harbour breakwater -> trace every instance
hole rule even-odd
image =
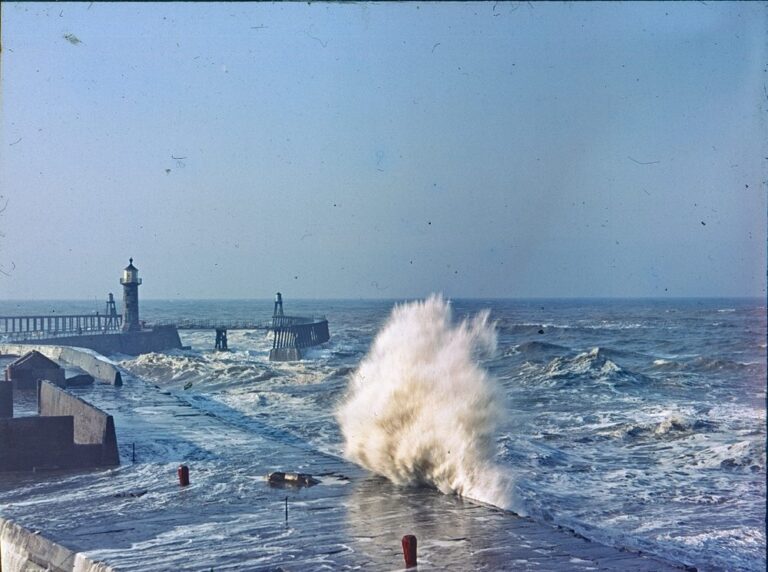
[[[123,443],[135,444],[135,463],[132,448],[123,446],[124,463],[118,468],[65,477],[48,473],[12,480],[0,475],[0,504],[4,518],[28,529],[26,533],[15,528],[4,538],[12,558],[32,554],[26,561],[44,569],[86,572],[114,569],[125,571],[211,570],[342,569],[392,570],[404,562],[399,543],[404,533],[418,537],[420,565],[428,569],[489,571],[504,569],[514,562],[527,569],[556,570],[632,569],[640,571],[671,572],[677,568],[657,559],[596,544],[562,530],[424,487],[399,487],[352,464],[242,418],[227,407],[183,393],[165,391],[130,374],[120,391],[101,383],[74,390],[114,416]],[[320,481],[315,487],[274,487],[263,477],[272,471],[308,471]],[[72,552],[35,553],[27,547],[31,535],[45,537]],[[180,487],[175,475],[181,462],[189,467],[190,485]],[[37,568],[16,561],[8,566],[12,572]]]
[[[35,340],[31,342],[35,345],[45,345],[70,346],[89,349],[104,355],[120,354],[133,355],[178,349],[182,346],[176,326],[156,326],[151,329],[144,330],[102,334],[103,333],[86,334]]]

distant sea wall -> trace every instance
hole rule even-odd
[[[0,572],[41,572],[45,571],[66,572],[113,572],[112,568],[103,563],[93,561],[81,553],[76,553],[10,520],[0,517]]]
[[[122,377],[118,368],[103,357],[86,348],[47,345],[19,344],[0,344],[0,354],[9,355],[23,355],[32,350],[36,350],[51,359],[66,362],[83,370],[93,376],[96,380],[117,386],[122,385]]]
[[[34,340],[33,345],[48,345],[71,346],[90,349],[103,355],[118,354],[136,355],[173,349],[178,349],[182,347],[176,326],[157,326],[152,329],[133,332],[125,332],[110,334],[95,334],[61,337],[39,340]]]

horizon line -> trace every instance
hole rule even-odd
[[[730,295],[654,296],[650,295],[644,296],[493,296],[483,297],[461,296],[442,296],[448,300],[495,301],[556,300],[763,300],[768,302],[768,296],[764,295]],[[292,297],[287,300],[306,301],[387,301],[425,299],[434,293],[425,295],[388,297],[368,297],[364,296],[352,297]],[[262,297],[196,298],[149,297],[140,299],[146,301],[245,301],[274,301],[273,297],[266,298]],[[1,301],[0,303],[27,302],[92,302],[96,298],[9,298]]]

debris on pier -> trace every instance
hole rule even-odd
[[[302,473],[288,473],[275,471],[271,473],[266,477],[270,485],[277,486],[291,485],[298,486],[312,486],[320,483],[320,481],[312,477],[311,475]]]

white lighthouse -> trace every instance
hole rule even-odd
[[[139,310],[138,287],[142,282],[138,275],[138,269],[133,266],[133,259],[129,258],[129,264],[124,270],[120,282],[123,286],[123,331],[137,331],[141,329],[139,318]]]

